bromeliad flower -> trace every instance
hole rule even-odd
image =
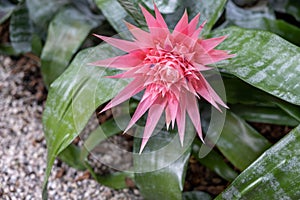
[[[144,90],[143,96],[128,126],[124,132],[128,131],[147,110],[149,110],[142,141],[140,152],[141,153],[155,128],[164,110],[165,112],[165,121],[168,129],[171,123],[173,129],[176,121],[181,144],[183,144],[185,127],[186,113],[187,112],[200,138],[203,140],[199,113],[197,99],[202,97],[219,110],[218,104],[224,107],[227,107],[205,79],[201,71],[212,69],[206,66],[234,56],[229,54],[225,51],[213,49],[226,38],[225,36],[216,38],[206,39],[199,39],[198,37],[205,23],[205,22],[197,28],[200,14],[194,17],[189,23],[186,11],[172,32],[170,32],[158,8],[154,5],[156,18],[154,18],[145,8],[141,6],[142,11],[148,26],[149,32],[144,31],[131,24],[126,23],[129,30],[134,37],[134,41],[129,41],[95,35],[110,44],[128,53],[124,55],[103,60],[92,63],[93,65],[121,69],[125,70],[125,72],[109,78],[133,78],[133,81],[126,86],[102,111],[109,109],[125,101],[136,94]]]

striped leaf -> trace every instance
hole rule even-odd
[[[15,9],[11,17],[9,28],[10,34],[10,39],[13,49],[14,47],[15,52],[20,53],[30,52],[31,50],[32,31],[33,32],[31,21],[29,18],[29,15],[27,7],[25,3],[20,3]]]
[[[215,31],[213,36],[228,35],[228,37],[218,48],[229,50],[237,55],[236,57],[217,64],[217,67],[223,68],[230,73],[238,77],[244,81],[262,90],[279,98],[294,104],[300,105],[300,85],[299,81],[300,73],[300,48],[290,43],[276,35],[268,32],[261,31],[247,30],[235,27]]]
[[[299,161],[300,153],[300,125],[291,132],[272,147],[266,151],[234,180],[232,184],[221,194],[215,199],[218,200],[225,199],[223,200],[240,199],[250,200],[273,199],[299,199],[300,195],[300,159]]]

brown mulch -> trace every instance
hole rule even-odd
[[[223,191],[224,191],[229,184],[229,182],[223,179],[218,175],[217,174],[206,167],[202,165],[193,157],[191,157],[189,161],[188,167],[185,184],[184,185],[184,191],[201,191],[209,193],[211,196],[215,197]]]
[[[292,128],[287,126],[281,126],[272,124],[258,123],[250,123],[252,126],[254,128],[266,138],[273,144],[274,144],[277,142],[283,137],[287,134],[292,130]]]

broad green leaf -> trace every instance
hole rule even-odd
[[[110,70],[104,70],[104,68],[89,66],[86,64],[97,60],[115,56],[121,52],[107,45],[102,45],[97,47],[84,50],[77,55],[67,70],[51,85],[48,96],[45,109],[43,115],[43,119],[44,131],[47,143],[48,152],[46,173],[43,188],[43,199],[47,199],[47,182],[55,159],[80,133],[97,107],[115,96],[128,82],[124,80],[118,80],[105,78],[104,76],[111,75],[116,71]]]
[[[226,163],[225,163],[224,159],[220,154],[213,150],[203,158],[199,158],[198,154],[201,146],[203,144],[198,144],[201,142],[198,140],[194,143],[193,147],[193,151],[192,151],[195,158],[203,165],[207,167],[211,170],[218,174],[219,176],[228,181],[232,181],[236,178],[238,174]]]
[[[9,18],[13,12],[16,6],[17,5],[12,4],[10,1],[6,0],[2,0],[1,2],[0,0],[0,24],[1,24]]]
[[[10,35],[10,39],[12,46],[17,53],[24,53],[29,52],[31,51],[31,47],[32,33],[33,32],[32,27],[31,21],[30,21],[27,7],[25,3],[22,3],[17,6],[11,16],[9,28]]]
[[[278,100],[278,99],[274,101],[274,103],[288,114],[299,122],[300,120],[300,106],[294,105],[284,101],[280,100]]]
[[[38,32],[40,32],[39,36],[43,36],[45,37],[48,26],[51,20],[59,10],[59,9],[63,8],[64,5],[69,4],[71,0],[50,0],[52,1],[46,0],[26,0],[26,4],[28,8],[29,12],[30,19],[32,20]]]
[[[258,106],[250,105],[231,105],[230,108],[231,111],[238,115],[242,118],[247,121],[254,122],[265,123],[281,125],[292,126],[297,126],[300,122],[295,119],[282,110],[277,107]]]
[[[184,181],[191,149],[191,144],[195,136],[193,128],[189,120],[185,132],[185,139],[182,147],[180,143],[178,134],[167,132],[163,130],[151,137],[144,150],[141,154],[135,154],[134,159],[135,181],[142,195],[147,199],[158,199],[173,200],[182,199],[182,193]],[[140,145],[141,139],[134,137],[134,151],[138,152]],[[140,133],[144,131],[138,129],[136,133]]]
[[[293,16],[299,21],[300,21],[300,2],[295,0],[269,0],[270,3],[275,10],[279,12],[286,13],[287,13]]]
[[[72,57],[77,51],[81,44],[85,39],[92,28],[98,25],[99,22],[94,22],[89,19],[84,13],[82,13],[73,7],[67,7],[58,13],[50,24],[48,31],[48,35],[46,43],[43,49],[41,57],[42,61],[42,73],[44,80],[45,84],[48,86],[65,70],[69,63]]]
[[[190,192],[184,192],[183,195],[183,200],[210,200],[212,199],[210,195],[204,192],[200,191],[192,191]]]
[[[75,145],[73,144],[71,144],[59,154],[59,158],[64,162],[68,164],[70,166],[76,169],[81,170],[85,170],[86,168],[84,163],[80,158],[81,153],[81,149]]]
[[[238,103],[245,104],[255,104],[255,105],[259,103],[264,104],[268,104],[268,103],[272,97],[272,96],[265,92],[246,83],[235,77],[231,78],[229,78],[223,75],[223,82],[225,87],[226,93],[226,99],[228,103],[234,104]]]
[[[300,107],[287,102],[277,98],[261,90],[250,85],[239,79],[234,77],[230,77],[229,78],[227,74],[223,74],[223,81],[226,91],[226,99],[228,103],[233,104],[243,104],[255,106],[263,106],[272,107],[277,106],[287,113],[290,117],[295,118],[290,120],[292,126],[295,122],[295,120],[300,121]],[[287,116],[282,112],[284,120],[278,119],[278,123],[281,121],[286,123]],[[269,116],[265,119],[260,118],[261,122],[264,120],[268,120]],[[247,115],[247,113],[243,111],[243,115]],[[250,119],[248,115],[247,119]],[[232,107],[230,104],[230,108]],[[248,108],[244,108],[248,110]],[[268,110],[271,108],[267,108]],[[251,112],[255,110],[249,111]],[[254,118],[254,116],[250,118]],[[242,110],[240,113],[241,114]],[[271,111],[266,111],[269,112]],[[275,123],[277,122],[272,122]]]
[[[266,6],[261,8],[262,11],[260,13],[257,9],[253,10],[248,10],[240,8],[230,1],[229,1],[226,8],[226,20],[225,26],[235,25],[239,26],[243,28],[252,29],[264,30],[272,32],[277,34],[287,40],[295,44],[300,45],[300,38],[299,40],[300,29],[297,27],[286,22],[282,20],[276,20],[274,15]]]
[[[224,42],[219,45],[219,48],[229,50],[237,55],[236,57],[219,63],[217,66],[224,69],[238,77],[244,81],[252,85],[277,97],[294,104],[300,105],[300,85],[299,81],[300,73],[300,48],[288,42],[276,35],[268,32],[241,29],[236,27],[232,27],[223,30],[219,30],[214,32],[213,36],[228,35],[228,37]]]
[[[124,22],[124,20],[128,21],[132,21],[132,20],[129,15],[126,11],[119,3],[117,0],[95,0],[95,2],[97,5],[101,10],[106,19],[110,22],[111,25],[117,32],[119,34],[123,37],[128,39],[129,37],[130,39],[130,35],[129,33],[126,25]]]
[[[133,173],[131,172],[117,172],[115,173],[103,176],[98,176],[96,180],[103,185],[114,189],[119,189],[128,188],[128,186],[126,183],[126,181],[128,178],[133,179],[134,177]]]
[[[43,45],[41,39],[37,34],[33,34],[32,37],[32,45],[31,43],[32,49],[32,53],[33,53],[38,56],[40,56],[40,55],[42,51]]]
[[[267,141],[267,140],[241,119],[239,117],[228,111],[227,110],[226,116],[226,120],[220,137],[216,145],[225,157],[236,167],[241,170],[245,169],[247,167],[268,148],[272,145]]]
[[[267,199],[299,199],[300,195],[300,153],[300,126],[298,126],[276,144],[266,151],[254,162],[236,178],[234,182],[221,194],[215,200],[226,199],[246,199],[256,200]]]
[[[135,181],[140,191],[144,198],[150,200],[155,199],[174,200],[178,200],[182,199],[182,195],[183,185],[187,168],[187,164],[190,156],[190,152],[188,151],[182,155],[178,160],[171,164],[167,167],[153,172],[139,173],[135,173]]]

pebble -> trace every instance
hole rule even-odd
[[[47,153],[46,146],[41,119],[44,102],[38,103],[31,92],[24,86],[23,81],[26,72],[19,70],[23,67],[16,64],[27,65],[23,58],[18,63],[9,57],[0,55],[0,153],[0,200],[20,200],[18,199],[30,200],[41,199],[42,189],[46,165],[46,157]],[[78,177],[86,176],[85,172],[77,171],[63,163],[56,161],[53,168],[49,179],[48,190],[49,200],[71,200],[75,199],[98,200],[143,200],[137,189],[117,190],[113,190],[107,187],[101,185],[92,179],[78,179]],[[55,176],[61,171],[65,171],[59,178]],[[39,71],[38,66],[31,66],[36,67]]]

